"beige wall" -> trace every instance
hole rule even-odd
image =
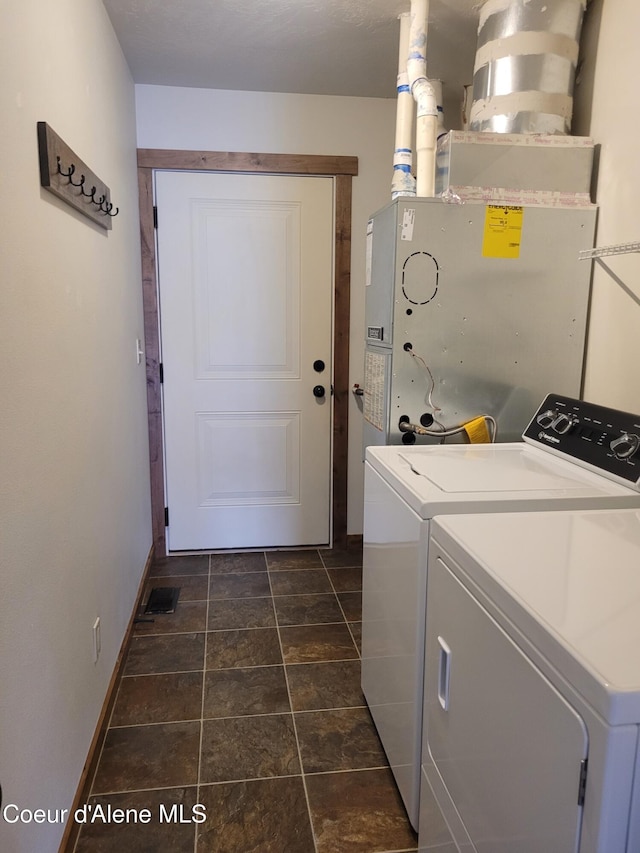
[[[338,155],[356,155],[359,161],[359,174],[353,182],[350,384],[363,382],[364,341],[365,239],[368,216],[390,200],[390,191],[395,122],[396,100],[238,92],[137,85],[136,90],[138,147],[154,148]],[[363,498],[362,414],[355,399],[350,399],[348,533],[362,533]]]
[[[582,44],[583,66],[580,83],[576,92],[574,132],[592,136],[600,148],[595,201],[599,204],[599,220],[596,243],[601,246],[640,241],[640,120],[637,105],[637,79],[640,68],[637,35],[640,30],[640,4],[635,0],[592,0],[587,13]],[[640,363],[640,255],[636,253],[606,258],[594,264],[593,290],[584,397],[610,406],[635,412],[640,412],[640,383],[637,377],[637,368]]]
[[[22,0],[3,3],[0,57],[0,269],[1,459],[0,484],[0,778],[5,802],[25,808],[68,808],[74,795],[151,544],[144,366],[136,362],[135,340],[143,334],[141,299],[133,83],[100,0]],[[39,187],[36,121],[46,120],[107,185],[120,212],[110,233],[103,230]],[[62,825],[10,825],[0,818],[0,849],[12,853],[55,852],[63,829]],[[96,666],[93,661],[92,626],[98,614],[102,623],[102,654]]]

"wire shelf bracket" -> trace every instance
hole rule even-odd
[[[578,255],[578,260],[595,259],[602,257],[640,252],[640,242],[631,242],[627,243],[607,246],[580,251]]]

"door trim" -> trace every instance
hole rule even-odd
[[[153,201],[153,172],[157,169],[329,176],[335,179],[334,215],[335,229],[334,264],[334,340],[333,364],[334,403],[332,457],[333,477],[332,510],[333,545],[339,548],[347,547],[347,507],[350,286],[352,180],[358,173],[358,158],[353,156],[269,154],[152,149],[137,149],[141,245],[142,284],[146,364],[153,545],[156,557],[166,557],[164,466],[160,366],[158,299]]]

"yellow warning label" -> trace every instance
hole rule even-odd
[[[487,205],[485,217],[482,257],[505,258],[519,258],[523,219],[523,206],[509,206]]]

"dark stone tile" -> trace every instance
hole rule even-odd
[[[283,666],[269,666],[243,669],[214,670],[206,673],[205,683],[204,718],[213,718],[291,712]]]
[[[176,587],[180,589],[178,601],[178,607],[181,602],[190,601],[207,600],[208,596],[208,577],[205,575],[193,575],[179,576],[180,575],[157,578],[151,578],[146,582],[143,600],[145,606],[152,588]]]
[[[108,807],[115,809],[135,809],[139,815],[144,808],[151,813],[151,820],[147,823],[130,821],[122,823],[97,819],[94,823],[88,822],[82,825],[75,853],[148,853],[152,851],[170,851],[174,853],[193,853],[195,837],[195,823],[180,823],[179,814],[186,821],[198,816],[193,810],[197,800],[197,787],[187,787],[114,794],[92,797],[87,801],[92,810],[87,810],[88,816],[99,814],[96,807],[101,807],[106,817]],[[160,822],[161,806],[164,806],[164,815],[176,818],[168,822]],[[177,806],[176,813],[171,811]]]
[[[274,603],[278,620],[278,624],[282,626],[344,622],[344,616],[334,593],[326,594],[280,596],[274,597]]]
[[[193,633],[205,631],[207,602],[179,602],[175,612],[171,614],[139,614],[139,618],[154,621],[134,622],[134,635],[141,636],[174,633]]]
[[[200,740],[200,722],[181,722],[177,723],[110,729],[108,730],[93,786],[92,794],[129,791],[150,788],[189,786],[197,783],[198,769],[198,752]]]
[[[206,668],[210,670],[258,666],[266,666],[283,663],[276,629],[266,628],[260,629],[217,631],[207,633]]]
[[[273,604],[271,597],[255,598],[224,600],[210,600],[208,615],[208,626],[209,630],[244,628],[275,627],[276,622]]]
[[[286,627],[280,628],[280,635],[285,663],[301,663],[335,660],[357,659],[358,655],[352,637],[345,623],[339,624]]]
[[[287,665],[287,674],[293,707],[295,711],[365,706],[366,702],[361,689],[361,665],[359,659],[342,661]]]
[[[149,575],[150,577],[184,575],[208,575],[209,567],[209,555],[195,555],[191,556],[173,556],[156,560],[152,564]]]
[[[304,773],[319,773],[331,771],[384,767],[389,766],[368,709],[364,708],[343,709],[296,713],[295,718]]]
[[[294,775],[301,773],[292,716],[288,714],[230,718],[204,721],[201,760],[200,782],[235,781],[266,777]]]
[[[327,571],[336,593],[362,591],[362,567],[355,567],[351,568],[328,568]]]
[[[320,558],[318,550],[270,551],[265,552],[269,571],[280,571],[297,570],[316,569],[323,568],[323,564]]]
[[[124,675],[136,675],[140,674],[200,670],[204,669],[204,633],[193,633],[195,634],[164,635],[145,637],[132,637],[124,669]]]
[[[362,621],[356,622],[349,622],[348,626],[358,650],[361,655],[362,651]]]
[[[259,572],[267,571],[267,565],[264,552],[249,552],[247,553],[212,554],[211,559],[210,566],[212,574]]]
[[[170,722],[201,719],[202,699],[203,671],[166,674],[161,674],[124,677],[121,682],[110,725],[115,726],[144,725],[149,723]]]
[[[318,853],[370,853],[374,851],[403,851],[417,848],[417,838],[410,825],[390,770],[386,769],[375,769],[313,775],[305,777]]]
[[[271,595],[268,574],[264,572],[255,572],[251,573],[242,573],[211,575],[210,580],[209,595],[210,599],[234,599],[256,597],[267,597]]]
[[[358,567],[362,567],[363,558],[362,547],[351,549],[321,549],[319,553],[326,568],[331,568]]]
[[[362,617],[362,592],[342,592],[337,594],[338,599],[348,622],[354,622],[361,621]]]
[[[200,787],[200,799],[207,811],[207,821],[197,828],[197,853],[288,853],[313,853],[314,845],[302,779],[297,777],[264,779],[204,786]]]
[[[299,571],[295,570],[270,572],[271,583],[274,596],[322,593],[333,593],[332,587],[325,569],[308,569]]]

